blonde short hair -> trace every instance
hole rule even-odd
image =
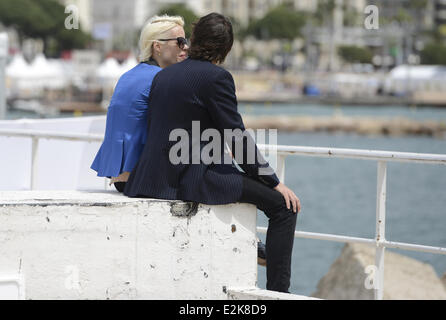
[[[139,58],[141,62],[149,60],[152,55],[152,46],[154,41],[164,36],[170,30],[177,26],[184,27],[184,19],[180,16],[173,16],[163,15],[161,16],[155,16],[148,20],[142,29],[139,42],[140,54]]]

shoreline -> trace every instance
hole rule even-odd
[[[271,107],[275,105],[312,106],[331,106],[335,108],[343,107],[350,108],[355,108],[370,107],[382,109],[390,106],[407,108],[411,109],[424,108],[446,109],[446,103],[427,103],[412,101],[399,97],[381,97],[378,99],[375,97],[356,97],[352,98],[332,97],[308,97],[291,93],[276,93],[270,92],[259,95],[259,94],[252,95],[237,92],[237,101],[239,105],[253,105],[251,104],[263,105]],[[61,102],[56,104],[32,106],[14,107],[9,107],[6,113],[23,112],[35,113],[39,116],[45,118],[49,115],[68,115],[72,114],[75,116],[86,114],[107,114],[107,109],[100,103],[78,102]]]
[[[370,135],[401,136],[410,135],[434,137],[441,139],[446,139],[446,120],[416,120],[401,116],[346,116],[341,113],[325,116],[311,116],[307,115],[303,116],[282,114],[278,115],[263,115],[255,116],[250,113],[241,112],[242,117],[246,128],[257,129],[276,129],[280,131],[291,132],[337,132],[356,133],[360,135]],[[99,113],[86,112],[78,111],[73,113],[74,117],[97,115],[107,115],[103,110]],[[59,115],[67,116],[71,113],[64,112]],[[60,117],[43,117],[46,119],[56,119]]]
[[[258,94],[254,95],[246,94],[242,93],[237,95],[238,102],[247,104],[251,103],[268,104],[286,104],[309,105],[322,105],[345,106],[350,106],[359,107],[364,106],[385,107],[391,105],[395,106],[414,107],[423,107],[446,108],[446,101],[440,100],[421,100],[398,97],[384,96],[362,97],[355,97],[351,98],[341,97],[310,97],[299,95],[283,93],[277,94],[272,92],[267,94],[259,96]]]
[[[330,116],[290,116],[286,115],[272,116],[258,116],[244,115],[243,118],[246,128],[257,129],[276,129],[280,131],[291,132],[333,132],[340,131],[350,133],[356,133],[362,135],[374,135],[397,136],[413,135],[435,137],[435,138],[446,139],[446,122],[431,120],[418,121],[402,117],[349,117],[340,115]]]

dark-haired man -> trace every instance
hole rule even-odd
[[[129,178],[124,193],[132,197],[147,197],[191,201],[207,204],[225,204],[239,202],[252,203],[265,213],[269,219],[266,243],[267,265],[267,289],[288,293],[291,273],[291,258],[297,213],[300,209],[300,202],[297,196],[280,181],[267,162],[263,159],[249,135],[245,135],[245,128],[237,107],[234,82],[230,73],[218,65],[224,61],[233,44],[233,34],[231,22],[225,17],[214,12],[203,17],[195,24],[192,36],[188,59],[165,69],[158,73],[153,82],[149,98],[148,129],[148,140],[138,163]],[[196,158],[195,150],[201,151],[205,144],[199,138],[206,131],[219,133],[223,138],[217,152],[221,160],[210,163]],[[178,131],[186,136],[179,161],[172,159],[172,148],[178,146],[178,141],[172,141],[172,133]],[[223,140],[227,142],[235,158],[240,159],[238,152],[242,151],[242,161],[236,161],[245,173],[240,172],[225,156]],[[232,134],[229,139],[225,132],[229,130]],[[194,135],[198,130],[198,139]],[[249,150],[249,144],[255,147]],[[184,155],[184,150],[191,151]]]

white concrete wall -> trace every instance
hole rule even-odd
[[[299,295],[285,293],[267,290],[256,288],[227,288],[228,300],[323,300],[317,298]]]
[[[188,218],[175,216],[170,213],[172,201],[145,199],[130,199],[115,192],[49,191],[0,191],[0,277],[15,274],[25,278],[25,299],[227,299],[222,287],[256,287],[257,278],[256,208],[247,204],[235,204],[223,206],[213,206],[199,205],[197,214]]]
[[[92,143],[75,141],[40,139],[36,159],[37,177],[36,190],[105,190],[105,182],[103,178],[99,178],[94,170],[89,169],[102,143],[96,142]],[[0,190],[29,190],[31,177],[31,138],[23,138],[0,136],[0,149],[9,151],[3,152],[0,161]],[[105,116],[63,118],[53,119],[32,119],[6,120],[0,121],[0,129],[26,129],[52,132],[104,134],[105,130],[106,120]]]

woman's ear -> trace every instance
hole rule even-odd
[[[152,50],[153,52],[153,56],[158,56],[160,55],[161,47],[160,43],[156,41],[153,44]]]

